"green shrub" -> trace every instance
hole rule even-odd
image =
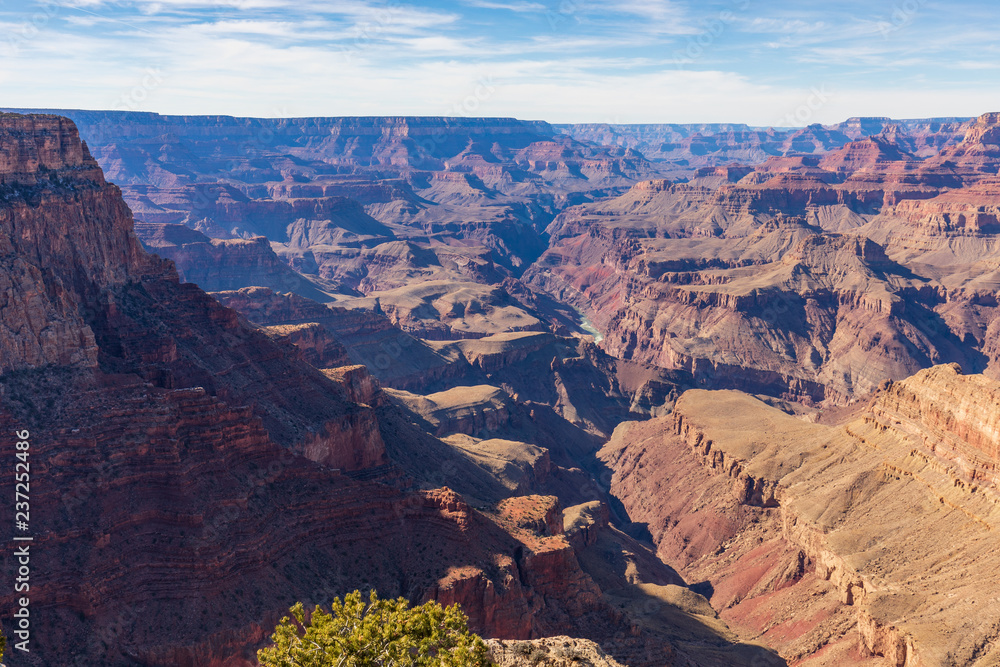
[[[481,638],[469,632],[467,618],[456,604],[446,608],[433,601],[411,609],[406,599],[382,600],[373,590],[367,603],[358,590],[341,599],[334,599],[329,613],[317,606],[307,621],[303,605],[298,603],[290,609],[291,617],[283,617],[271,638],[273,644],[257,652],[261,667],[486,667],[490,665],[487,647]]]

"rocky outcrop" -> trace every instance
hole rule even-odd
[[[131,217],[116,188],[106,183],[100,170],[68,120],[53,116],[25,117],[6,114],[0,118],[0,144],[3,156],[0,174],[5,192],[5,204],[0,212],[0,255],[7,257],[0,279],[4,307],[0,309],[0,373],[51,365],[96,365],[97,353],[93,331],[82,314],[83,296],[160,270],[143,262],[143,252],[130,231]],[[97,228],[87,220],[97,217],[110,218],[116,224]]]
[[[899,430],[920,432],[924,439],[923,445],[937,456],[957,462],[961,461],[968,472],[970,483],[991,486],[995,483],[996,463],[1000,461],[1000,414],[994,407],[1000,403],[1000,389],[996,382],[980,375],[964,375],[958,365],[936,367],[918,374],[904,382],[890,383],[880,394],[872,409],[872,417]],[[987,469],[978,469],[981,464]]]
[[[988,405],[997,383],[980,376],[965,376],[955,367],[942,365],[882,388],[868,407],[838,425],[808,422],[734,392],[688,392],[678,403],[675,418],[622,427],[602,453],[616,471],[611,490],[621,497],[633,520],[647,522],[661,556],[688,578],[709,581],[710,599],[732,625],[777,647],[790,661],[840,656],[838,664],[859,664],[864,655],[876,655],[895,665],[987,665],[996,655],[996,632],[990,623],[973,621],[961,608],[974,608],[976,617],[990,617],[996,602],[978,593],[996,585],[986,545],[999,515],[997,493],[992,484],[995,461],[989,438],[993,408],[976,410],[975,405]],[[762,507],[756,496],[731,492],[742,474],[771,490],[772,508]]]
[[[572,667],[576,666],[593,667],[622,667],[619,663],[609,656],[594,642],[567,637],[552,637],[528,641],[514,641],[492,640],[488,642],[491,660],[499,667]]]
[[[326,306],[294,294],[277,294],[266,288],[245,288],[237,291],[219,292],[214,295],[222,304],[239,312],[250,320],[292,343],[300,343],[303,353],[320,368],[336,365],[337,345],[342,346],[352,363],[365,365],[383,385],[401,389],[429,386],[443,378],[456,377],[463,372],[462,365],[441,355],[430,345],[394,326],[384,315],[363,309],[349,309],[335,305]]]
[[[590,501],[590,502],[568,508],[563,511],[563,532],[578,551],[596,543],[601,531],[609,526],[610,518],[609,507],[600,501]]]
[[[266,287],[280,293],[292,292],[304,297],[325,302],[332,298],[291,268],[276,255],[266,237],[243,239],[212,239],[186,226],[173,224],[136,223],[136,232],[147,250],[173,262],[182,281],[196,284],[206,291],[225,291],[254,286]]]
[[[450,342],[446,344],[435,345],[442,353],[450,355],[457,351],[472,367],[487,373],[494,373],[511,366],[522,364],[529,356],[553,345],[556,341],[555,337],[549,334],[538,332],[517,332],[496,334],[476,339],[469,339]]]
[[[334,336],[328,329],[315,322],[296,324],[266,326],[262,328],[272,339],[295,346],[301,358],[319,369],[334,368],[351,365],[352,361],[348,351]]]
[[[702,430],[685,421],[683,410],[675,410],[673,430],[690,448],[693,455],[701,460],[702,465],[719,475],[729,477],[732,481],[732,495],[739,504],[766,507],[776,507],[778,503],[775,497],[778,490],[777,482],[763,477],[757,478],[747,471],[747,461],[726,451],[713,447],[714,443]]]
[[[47,114],[27,116],[17,114],[5,113],[0,115],[2,139],[4,150],[0,163],[3,184],[9,186],[43,185],[49,180],[51,171],[73,173],[80,179],[103,185],[103,177],[97,164],[86,145],[81,142],[76,126],[66,118]]]
[[[341,299],[340,303],[353,308],[371,308],[385,314],[392,323],[415,336],[428,340],[474,339],[499,334],[533,331],[542,333],[550,328],[541,315],[512,297],[503,288],[468,282],[427,280],[412,285],[384,291],[375,291],[363,300]]]
[[[421,396],[397,390],[390,394],[428,422],[434,434],[440,436],[459,433],[480,437],[488,437],[509,425],[517,410],[509,395],[501,389],[487,385],[469,387],[458,387],[442,392]]]
[[[613,355],[691,372],[702,386],[739,389],[800,400],[842,402],[871,393],[883,380],[899,380],[933,364],[956,362],[974,371],[995,370],[989,323],[995,314],[990,295],[996,288],[996,185],[989,141],[994,123],[989,113],[978,120],[962,142],[923,162],[884,134],[852,141],[822,155],[775,156],[734,182],[726,175],[701,174],[689,185],[659,180],[640,182],[621,197],[567,209],[548,227],[552,245],[522,280],[581,309],[603,334],[602,347]]]
[[[384,395],[378,382],[363,365],[350,365],[334,368],[324,368],[323,373],[346,389],[350,397],[354,402],[367,405],[380,405],[384,400]]]

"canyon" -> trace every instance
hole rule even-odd
[[[802,665],[884,664],[891,665],[989,665],[997,663],[996,605],[992,540],[997,515],[995,399],[1000,383],[945,365],[922,371],[903,381],[883,385],[866,405],[827,423],[794,417],[741,392],[696,390],[683,395],[672,417],[621,426],[601,453],[616,471],[611,490],[623,499],[631,517],[648,525],[662,557],[688,580],[711,580],[710,600],[725,620]]]
[[[259,328],[191,283],[181,283],[172,263],[143,251],[118,188],[108,183],[71,122],[58,116],[0,117],[4,165],[2,356],[0,419],[6,431],[30,430],[32,475],[43,482],[32,498],[36,580],[32,580],[33,654],[45,664],[247,665],[280,614],[296,599],[318,604],[354,588],[373,587],[387,594],[462,604],[475,631],[510,640],[565,634],[594,640],[632,665],[680,660],[690,639],[642,628],[611,603],[578,558],[589,545],[572,545],[563,533],[561,493],[586,494],[587,473],[550,462],[542,447],[508,441],[479,448],[479,438],[455,444],[422,430],[402,402],[392,400],[362,366],[348,364],[352,348],[335,340],[314,359],[343,365],[319,369],[288,332]],[[535,420],[589,434],[586,420],[568,421],[569,403],[543,411],[518,404],[524,432],[542,431]],[[732,633],[719,637],[707,621],[701,639],[721,655],[778,657],[760,646],[744,646]],[[504,365],[504,345],[496,353],[468,350],[470,371]],[[405,335],[382,317],[358,317],[343,309],[344,321]],[[597,567],[607,586],[633,587],[623,574]],[[535,493],[510,498],[511,470],[525,464],[518,487]],[[623,554],[629,539],[607,526],[609,544]],[[475,422],[455,416],[454,428],[482,435]],[[632,397],[610,395],[607,401],[628,412]],[[9,618],[16,600],[6,594],[0,603]],[[14,441],[5,438],[2,453],[14,459]],[[5,564],[15,562],[14,549],[4,548]],[[661,563],[650,578],[668,576]]]
[[[31,582],[37,664],[250,666],[278,618],[295,600],[317,605],[356,588],[462,606],[498,664],[901,666],[998,664],[1000,645],[991,534],[998,520],[1000,184],[1000,115],[918,120],[858,117],[829,127],[759,128],[737,125],[560,125],[504,119],[366,118],[256,119],[115,112],[0,114],[0,419],[4,432],[31,430],[38,582]],[[4,593],[0,613],[9,618],[16,600]],[[3,439],[0,454],[14,459],[14,442]]]

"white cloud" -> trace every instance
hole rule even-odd
[[[537,2],[525,1],[501,2],[497,2],[489,0],[461,0],[462,4],[470,7],[501,10],[511,11],[517,13],[541,13],[553,11],[551,7]]]
[[[129,0],[69,0],[30,37],[19,41],[15,51],[0,51],[6,59],[0,86],[5,105],[108,109],[126,100],[130,108],[168,113],[218,113],[236,115],[493,115],[563,121],[776,123],[808,102],[811,85],[829,82],[834,93],[809,115],[809,122],[835,122],[854,115],[908,116],[971,115],[1000,107],[992,86],[975,79],[994,69],[996,46],[989,30],[973,27],[945,30],[917,21],[887,38],[877,33],[876,22],[798,11],[768,18],[735,12],[734,27],[715,36],[705,56],[678,70],[670,57],[719,14],[691,2],[556,0],[548,4],[531,0],[463,0],[466,5],[490,10],[494,4],[524,14],[556,8],[566,20],[554,26],[541,19],[496,12],[496,21],[517,21],[518,30],[502,22],[487,26],[435,4],[405,4],[395,1],[247,0],[243,10],[232,6],[245,0]],[[29,14],[0,6],[0,30],[15,31]]]
[[[742,30],[752,33],[778,33],[783,35],[794,34],[808,34],[829,29],[829,24],[823,21],[816,21],[792,20],[781,18],[767,18],[757,17],[749,20],[744,20]]]
[[[470,40],[438,35],[438,36],[415,37],[395,39],[390,41],[408,48],[419,54],[431,54],[455,56],[473,54],[480,50],[477,46],[480,40]]]
[[[657,35],[688,35],[701,33],[702,29],[691,17],[687,9],[682,4],[668,0],[613,0],[592,5],[585,4],[580,0],[581,7],[588,10],[599,7],[601,12],[618,16],[619,20],[631,19],[628,24],[636,34]]]
[[[1000,63],[992,61],[987,62],[985,61],[959,61],[953,65],[959,69],[970,70],[989,70],[1000,69]]]

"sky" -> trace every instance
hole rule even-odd
[[[735,122],[767,127],[839,122],[854,115],[906,118],[973,116],[1000,109],[1000,40],[996,39],[1000,8],[994,0],[965,1],[909,0],[607,0],[349,0],[329,2],[314,0],[65,0],[0,0],[0,99],[4,107],[154,111],[167,114],[218,114],[266,117],[367,115],[506,116],[559,123],[670,123]]]

